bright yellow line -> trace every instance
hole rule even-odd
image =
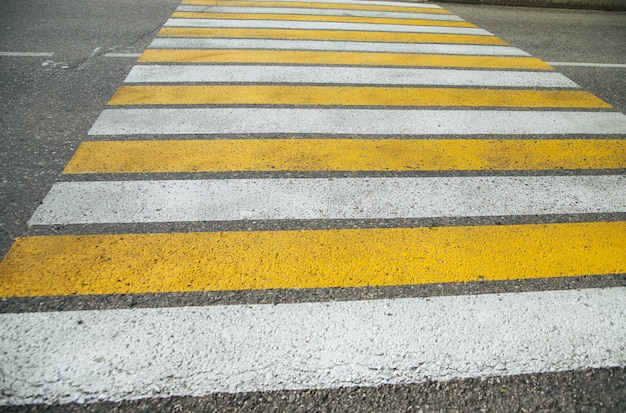
[[[444,140],[348,139],[247,139],[243,140],[175,140],[153,141],[97,141],[83,142],[64,170],[64,174],[202,172],[255,171],[417,171],[488,170],[507,171],[512,170],[611,169],[626,168],[626,140],[607,140],[567,139],[559,140],[476,140],[466,139]]]
[[[203,233],[141,234],[71,236],[43,236],[19,238],[0,265],[0,297],[89,294],[117,294],[262,289],[317,288],[407,285],[431,283],[504,280],[626,273],[626,222],[586,223],[417,228],[279,231]]]
[[[148,49],[139,57],[139,62],[146,63],[150,62],[173,63],[262,63],[285,64],[306,64],[343,65],[378,66],[433,67],[460,67],[483,68],[518,69],[552,70],[551,66],[537,58],[529,57],[471,56],[438,55],[426,54],[379,53],[351,52],[303,51],[249,50],[165,50]]]
[[[151,105],[238,104],[356,106],[435,106],[560,108],[610,108],[610,105],[586,91],[486,89],[442,88],[381,87],[307,86],[231,85],[225,86],[180,86],[121,86],[108,103],[112,105]]]
[[[313,40],[379,42],[418,43],[438,43],[496,45],[509,45],[507,42],[495,36],[484,36],[448,34],[412,33],[399,33],[355,31],[311,30],[259,29],[233,28],[186,28],[166,27],[159,30],[158,37],[196,37],[219,38],[244,38]]]
[[[264,7],[297,8],[332,9],[351,10],[364,10],[379,11],[402,12],[441,14],[452,14],[444,9],[411,7],[368,5],[340,4],[336,3],[320,3],[298,2],[280,2],[262,1],[258,2],[252,1],[242,1],[190,0],[183,0],[182,4],[189,5],[201,5],[227,7]]]
[[[390,18],[347,16],[300,15],[292,14],[287,15],[273,14],[235,14],[213,13],[185,12],[176,12],[171,16],[174,18],[193,18],[216,19],[235,19],[258,20],[276,20],[299,21],[314,21],[335,22],[358,23],[392,24],[399,25],[431,26],[452,27],[465,27],[474,28],[478,26],[468,22],[429,20],[421,20]]]

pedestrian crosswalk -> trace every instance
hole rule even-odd
[[[28,297],[80,297],[82,301],[118,295],[242,292],[273,290],[384,288],[457,283],[487,284],[515,280],[603,277],[626,273],[626,139],[626,116],[528,53],[434,4],[352,0],[262,1],[183,0],[115,93],[29,222],[34,232],[18,239],[0,264],[0,296],[6,300],[24,300],[24,312],[0,314],[0,365],[6,366],[0,405],[107,401],[176,396],[202,396],[213,393],[380,385],[626,365],[626,292],[623,286],[569,290],[492,293],[343,301],[248,305],[243,297],[221,305],[144,309],[105,305],[102,310],[44,311],[28,307]],[[166,230],[173,222],[187,225],[184,230]]]
[[[461,226],[429,228],[373,228],[328,230],[237,231],[212,232],[31,237],[18,241],[16,250],[20,255],[8,255],[5,264],[19,269],[24,268],[40,277],[26,277],[15,271],[22,279],[3,288],[5,295],[18,296],[112,294],[250,290],[288,288],[326,288],[409,285],[417,284],[543,278],[623,273],[623,238],[626,228],[623,222],[594,223]]]

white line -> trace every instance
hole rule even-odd
[[[409,178],[265,179],[70,182],[56,183],[29,221],[31,225],[162,222],[311,219],[379,219],[559,214],[608,213],[626,212],[626,176],[599,176]]]
[[[114,58],[137,58],[141,56],[141,53],[107,53],[103,55],[105,56],[103,57]]]
[[[304,3],[320,3],[343,4],[366,5],[376,5],[391,6],[404,7],[427,8],[434,8],[441,9],[441,7],[433,4],[424,3],[425,0],[420,0],[413,2],[406,2],[384,1],[373,1],[365,0],[367,1],[349,0],[308,0]],[[276,0],[276,2],[292,2],[295,0]],[[274,2],[274,0],[256,0],[262,2],[268,1],[269,2]]]
[[[94,57],[100,52],[101,48],[102,47],[97,47],[95,48],[94,48],[88,57],[88,59],[90,59]]]
[[[50,57],[54,56],[55,52],[0,52],[0,56],[13,57]]]
[[[404,85],[479,86],[508,87],[576,88],[578,85],[560,73],[550,72],[494,71],[439,69],[389,68],[349,67],[337,67],[330,70],[326,67],[231,65],[227,66],[209,65],[137,65],[132,68],[125,82],[130,83],[264,83],[348,84]]]
[[[428,54],[479,55],[508,56],[530,56],[529,54],[515,47],[483,45],[428,44],[414,43],[386,43],[298,40],[248,39],[219,39],[197,38],[157,38],[150,44],[149,48],[174,49],[251,49],[296,50],[350,51],[365,52],[382,52]]]
[[[187,109],[104,109],[88,134],[93,135],[187,134],[274,134],[278,133],[309,134],[414,135],[460,135],[499,134],[510,135],[533,134],[626,134],[626,115],[614,112],[529,111],[475,110],[403,110],[369,109],[238,108],[191,108]]]
[[[380,1],[375,1],[337,0],[306,0],[306,3],[321,3],[344,4],[372,5],[394,6],[401,7],[429,8],[434,8],[441,9],[441,7],[436,5],[432,4],[425,3],[426,0],[419,0],[411,2]],[[291,2],[295,0],[275,0],[278,2]],[[265,1],[273,2],[273,0],[258,0],[262,2]]]
[[[487,36],[493,35],[484,29],[474,28],[444,27],[440,26],[422,26],[375,24],[349,23],[322,22],[290,21],[250,20],[230,20],[208,19],[169,19],[164,26],[169,27],[216,28],[239,28],[262,29],[283,29],[306,30],[330,30],[353,31],[386,32],[421,33],[454,34],[461,34]]]
[[[333,16],[369,17],[407,19],[424,20],[455,21],[465,21],[461,18],[454,15],[442,15],[422,13],[404,12],[391,12],[360,10],[341,10],[331,9],[297,8],[253,7],[233,7],[229,6],[225,7],[199,6],[182,5],[177,8],[177,11],[184,12],[198,12],[230,14],[271,14],[294,15]]]
[[[0,361],[3,371],[0,405],[79,403],[179,396],[203,396],[218,392],[240,392],[401,384],[491,376],[511,375],[623,366],[626,362],[626,287],[612,288],[341,302],[108,310],[0,314]]]
[[[552,66],[562,66],[567,67],[565,66],[580,67],[588,67],[609,68],[626,68],[626,64],[622,64],[600,63],[592,63],[570,62],[546,62]]]

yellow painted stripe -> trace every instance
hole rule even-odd
[[[495,36],[484,36],[448,34],[412,33],[372,32],[362,31],[305,30],[227,28],[188,28],[164,27],[158,33],[158,37],[197,37],[220,38],[243,38],[309,40],[350,41],[375,42],[424,43],[438,43],[496,45],[510,45],[505,41]]]
[[[290,15],[268,14],[235,14],[213,13],[187,12],[174,12],[172,18],[194,18],[217,19],[273,20],[304,21],[316,21],[333,22],[356,23],[391,24],[402,25],[431,26],[454,27],[463,27],[476,28],[477,26],[469,22],[426,20],[403,19],[391,18],[365,17],[351,16],[333,16],[311,15]]]
[[[108,103],[112,105],[150,105],[239,104],[355,106],[401,106],[500,107],[565,108],[611,108],[608,104],[587,91],[487,89],[441,88],[313,86],[230,85],[222,86],[180,86],[121,86]]]
[[[269,7],[292,8],[338,9],[345,10],[362,10],[379,11],[402,12],[441,14],[452,14],[448,11],[441,8],[425,8],[413,7],[391,6],[367,5],[328,3],[291,2],[251,1],[241,1],[199,0],[183,0],[182,4],[187,5],[201,5],[227,7]]]
[[[88,294],[115,294],[261,289],[316,288],[406,285],[429,283],[504,280],[626,273],[626,222],[416,228],[279,231],[204,233],[140,234],[69,236],[43,236],[19,238],[0,265],[0,297]]]
[[[444,140],[340,139],[247,139],[243,140],[176,140],[154,141],[91,141],[82,143],[64,170],[66,174],[119,173],[214,172],[241,171],[385,171],[520,170],[607,169],[626,168],[626,140],[607,140],[571,139],[555,140],[476,140],[466,139]]]
[[[476,68],[520,69],[533,70],[552,70],[551,66],[537,58],[531,57],[473,56],[438,55],[428,54],[376,53],[348,52],[304,51],[246,50],[193,50],[147,49],[138,60],[143,63],[250,63],[301,64],[380,66],[425,67],[453,67]]]

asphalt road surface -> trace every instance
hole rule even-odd
[[[0,227],[1,349],[0,410],[17,411],[625,411],[625,203],[626,21],[623,13],[592,12],[443,4],[448,13],[430,4],[388,6],[350,1],[322,10],[318,1],[287,11],[230,7],[230,3],[207,8],[199,1],[189,0],[178,11],[179,1],[122,2],[2,3],[0,17],[1,116]],[[398,13],[411,14],[409,24],[398,25]]]

